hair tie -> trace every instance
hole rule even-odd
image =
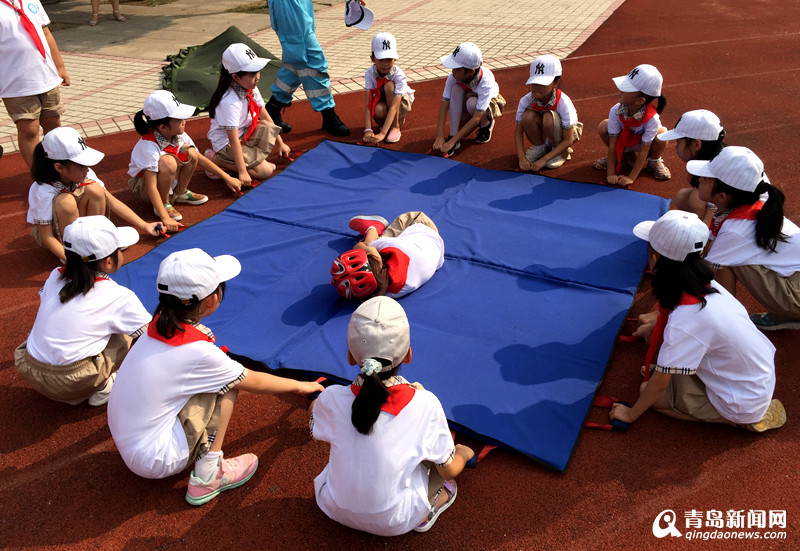
[[[379,361],[372,358],[369,358],[364,360],[361,364],[361,373],[367,376],[377,373],[381,372],[383,366]]]

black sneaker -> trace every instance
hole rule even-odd
[[[288,107],[291,104],[284,104],[276,100],[273,95],[265,106],[268,113],[272,119],[275,125],[280,126],[282,130],[282,134],[287,134],[291,132],[292,128],[290,124],[282,120],[282,110]]]
[[[475,143],[480,144],[484,144],[489,142],[491,138],[493,129],[495,122],[494,118],[491,118],[489,124],[484,127],[480,127],[476,136]]]
[[[343,123],[332,107],[332,108],[326,109],[321,112],[323,119],[322,130],[323,130],[337,137],[345,137],[350,135],[350,129]]]
[[[460,149],[461,145],[459,140],[447,153],[447,157],[451,157],[455,154],[456,150]],[[446,140],[444,141],[449,141],[452,137],[453,136],[448,136]]]

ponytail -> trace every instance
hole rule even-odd
[[[232,80],[231,75],[224,66],[221,66],[219,78],[217,86],[211,97],[208,107],[209,117],[214,118],[215,116],[215,111],[222,98],[229,88]]]
[[[80,294],[86,295],[94,286],[96,276],[98,272],[104,272],[101,268],[102,264],[106,258],[112,258],[115,268],[118,264],[119,258],[119,250],[117,249],[107,257],[86,262],[76,253],[65,249],[66,263],[60,278],[66,282],[59,292],[60,302],[65,303]]]
[[[199,307],[202,300],[198,299],[181,299],[173,295],[163,293],[159,293],[159,303],[155,311],[156,325],[156,330],[160,335],[166,339],[170,339],[174,337],[177,332],[185,332],[184,325],[197,320]],[[225,287],[225,282],[222,282],[212,294],[220,293],[220,303],[224,297]]]
[[[139,110],[134,117],[134,125],[137,133],[143,136],[153,131],[157,131],[161,125],[169,125],[172,119],[168,117],[160,119],[151,119],[144,114],[143,110]]]
[[[652,287],[653,293],[661,306],[671,310],[677,306],[683,294],[683,292],[700,299],[703,308],[706,304],[705,295],[719,291],[710,286],[710,282],[714,279],[714,274],[708,262],[701,257],[701,252],[688,254],[684,261],[676,261],[661,255],[656,263],[653,273]]]
[[[653,96],[645,94],[642,92],[640,92],[645,99],[645,105],[650,103],[656,99],[658,100],[656,108],[656,112],[660,115],[665,107],[666,107],[667,101],[666,97],[663,94],[659,96]]]
[[[362,381],[360,389],[353,402],[351,410],[351,422],[358,432],[365,435],[369,434],[380,413],[382,407],[387,401],[389,397],[389,392],[383,382],[397,373],[399,366],[391,368],[391,361],[381,358],[368,358],[361,363],[362,369],[361,377]],[[382,371],[373,371],[374,367],[379,362]]]
[[[762,194],[767,193],[768,199],[756,216],[756,242],[758,246],[770,252],[776,252],[777,242],[787,242],[787,237],[782,231],[784,212],[783,208],[785,196],[780,189],[770,184],[768,180],[762,180],[752,192],[741,190],[728,185],[716,178],[713,193],[722,192],[728,194],[731,198],[730,208],[734,209],[740,206],[749,206],[759,201]]]

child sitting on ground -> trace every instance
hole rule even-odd
[[[424,212],[412,211],[398,216],[389,226],[382,216],[354,216],[348,226],[362,235],[363,239],[353,249],[342,254],[334,260],[331,270],[332,283],[341,297],[362,300],[373,295],[383,295],[398,298],[422,287],[444,263],[444,243],[433,221]]]
[[[134,195],[152,204],[154,212],[169,230],[176,231],[182,216],[172,204],[184,203],[191,205],[201,205],[208,201],[207,196],[189,191],[188,186],[197,165],[225,180],[226,185],[234,192],[239,191],[241,184],[199,153],[193,141],[185,132],[186,120],[194,114],[196,108],[179,102],[172,93],[166,90],[158,90],[151,93],[145,100],[143,109],[135,114],[134,123],[137,132],[142,136],[133,149],[129,166],[129,185]]]
[[[661,124],[659,116],[666,105],[666,97],[661,93],[663,77],[653,65],[642,64],[636,67],[626,75],[612,79],[619,90],[619,102],[611,108],[608,119],[603,120],[598,127],[600,137],[608,148],[608,155],[594,162],[594,169],[607,171],[606,183],[628,187],[634,182],[645,165],[657,180],[667,180],[672,176],[660,157],[667,143],[656,139],[657,134],[667,131]],[[626,154],[635,156],[632,169],[628,176],[621,174],[623,164],[627,161]],[[653,105],[653,100],[657,100],[657,105]]]
[[[711,161],[690,161],[687,165],[688,173],[701,177],[697,196],[702,200],[710,202],[717,206],[711,224],[713,240],[706,257],[715,270],[715,277],[731,294],[735,294],[736,280],[740,281],[752,296],[767,309],[767,313],[752,314],[751,319],[760,330],[800,329],[800,228],[784,216],[784,195],[780,189],[771,185],[765,173],[762,161],[748,148],[730,146],[725,148]]]
[[[401,136],[401,128],[414,100],[414,90],[408,86],[405,73],[395,63],[398,57],[395,37],[389,33],[378,33],[373,37],[371,45],[371,60],[374,65],[367,70],[364,77],[367,93],[366,100],[364,142],[369,143],[397,143]],[[381,127],[376,135],[371,128],[373,118]]]
[[[87,400],[90,406],[104,405],[108,400],[118,367],[136,337],[144,330],[151,317],[134,293],[109,278],[123,263],[122,249],[136,243],[139,238],[137,231],[130,227],[117,228],[105,215],[79,217],[64,229],[65,266],[53,270],[39,293],[40,304],[33,327],[26,341],[18,346],[14,354],[15,364],[21,376],[37,391],[50,399],[75,405]]]
[[[62,230],[80,216],[95,215],[108,215],[111,211],[142,233],[158,236],[158,223],[146,223],[126,205],[105,189],[105,185],[89,167],[97,165],[103,158],[104,154],[88,146],[77,131],[69,127],[59,127],[50,131],[34,149],[31,173],[34,180],[28,195],[27,222],[33,226],[31,233],[37,243],[64,262],[66,258],[62,241]]]
[[[429,530],[442,512],[452,505],[457,495],[456,477],[475,454],[469,447],[454,444],[442,406],[436,397],[416,383],[410,384],[398,373],[401,363],[411,363],[410,331],[407,317],[399,303],[389,297],[375,297],[360,305],[352,315],[348,327],[348,363],[359,366],[360,373],[351,385],[329,387],[313,402],[310,423],[312,438],[330,443],[329,463],[314,480],[317,505],[332,519],[349,527],[383,536],[401,535],[412,530],[422,532]]]
[[[215,345],[213,333],[200,322],[219,308],[224,295],[226,282],[242,270],[238,260],[228,255],[213,257],[199,248],[173,252],[162,261],[158,273],[159,304],[152,322],[130,351],[115,381],[108,406],[108,424],[115,443],[125,463],[135,474],[146,478],[161,479],[178,473],[193,464],[185,500],[193,505],[200,505],[211,500],[221,492],[241,485],[251,478],[258,465],[257,456],[248,453],[231,459],[223,459],[222,446],[239,390],[260,393],[295,392],[305,394],[323,390],[318,383],[297,381],[246,369]]]
[[[651,379],[641,385],[639,398],[631,408],[619,403],[612,405],[610,418],[631,423],[650,407],[676,419],[732,424],[758,432],[780,427],[785,423],[786,413],[780,401],[772,398],[775,383],[774,346],[751,323],[743,306],[720,285],[713,280],[713,270],[701,256],[710,232],[695,214],[672,209],[657,221],[642,222],[634,228],[634,235],[649,242],[648,261],[653,273],[652,287],[660,309],[660,319],[652,338],[660,341],[659,328],[663,328],[663,341]]]
[[[499,87],[491,70],[482,66],[482,54],[478,46],[470,42],[463,42],[448,56],[442,56],[441,61],[444,66],[453,70],[446,80],[442,102],[440,106],[437,123],[437,134],[432,149],[451,157],[460,146],[460,140],[477,128],[478,132],[474,143],[482,144],[490,142],[496,118],[500,116],[506,102],[499,91]],[[445,138],[445,125],[449,115],[449,136]]]
[[[270,177],[276,169],[275,165],[266,160],[274,146],[279,156],[288,156],[291,150],[280,138],[281,127],[276,126],[264,106],[264,101],[257,87],[260,77],[260,72],[270,60],[258,57],[246,44],[236,43],[228,47],[223,54],[218,85],[211,98],[208,109],[211,120],[208,138],[213,148],[205,151],[205,156],[223,169],[236,172],[242,186],[252,187],[254,179],[260,181]],[[214,179],[214,174],[207,172],[207,176]]]
[[[579,140],[582,133],[583,125],[577,118],[577,113],[571,99],[560,90],[562,71],[561,62],[553,55],[544,55],[536,58],[530,65],[530,77],[526,82],[530,91],[520,99],[516,115],[515,144],[520,170],[537,172],[543,168],[553,169],[561,167],[565,161],[570,159],[572,151],[571,145]],[[525,152],[525,137],[532,146]]]

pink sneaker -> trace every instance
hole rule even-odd
[[[386,219],[378,215],[360,215],[350,218],[349,227],[363,236],[366,236],[367,230],[371,227],[375,228],[380,237],[388,224]]]
[[[186,495],[186,500],[189,504],[197,506],[206,503],[223,491],[237,487],[248,481],[253,475],[258,465],[258,459],[252,452],[229,459],[222,458],[217,471],[210,481],[204,481],[196,477],[193,471],[190,477]]]
[[[215,156],[215,152],[209,148],[205,150],[204,155],[208,160],[213,162],[213,157]],[[206,170],[205,173],[207,178],[213,180],[221,180],[221,177],[211,172]]]

